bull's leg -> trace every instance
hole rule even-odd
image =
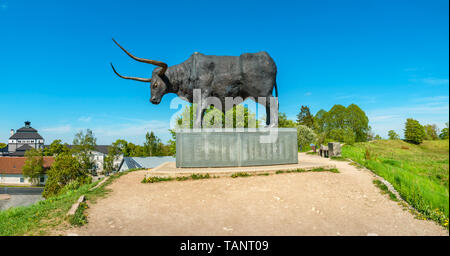
[[[278,123],[278,105],[275,98],[271,96],[267,96],[269,97],[266,97],[266,123],[267,127],[277,127]]]
[[[203,100],[202,103],[203,104],[197,105],[196,114],[194,125],[194,128],[202,128],[202,123],[206,110],[206,105]]]

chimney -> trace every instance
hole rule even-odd
[[[15,132],[14,129],[11,129],[10,132],[10,136],[13,136]]]
[[[26,128],[30,128],[30,126],[31,122],[29,121],[25,121],[25,126]]]

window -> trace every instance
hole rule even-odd
[[[20,177],[20,183],[24,183],[24,178],[22,177]]]
[[[44,183],[45,182],[45,178],[46,177],[42,176],[40,178],[40,183]]]

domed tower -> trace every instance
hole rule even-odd
[[[37,130],[31,127],[31,121],[25,121],[25,126],[17,130],[14,134],[12,129],[10,133],[13,133],[9,139],[8,144],[8,150],[10,156],[24,156],[26,150],[33,148],[38,149],[44,149],[44,140],[42,136],[37,132]]]

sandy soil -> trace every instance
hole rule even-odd
[[[234,179],[225,177],[216,179],[163,182],[151,184],[140,184],[141,179],[145,176],[146,171],[133,172],[122,177],[109,186],[113,191],[107,197],[99,200],[87,210],[89,223],[81,228],[72,228],[64,233],[70,235],[334,235],[448,235],[447,231],[433,222],[415,219],[413,215],[391,200],[372,184],[374,177],[370,172],[358,169],[345,162],[331,160],[309,155],[301,154],[299,160],[315,161],[335,164],[341,173],[326,172],[282,174],[266,176],[243,177]]]

